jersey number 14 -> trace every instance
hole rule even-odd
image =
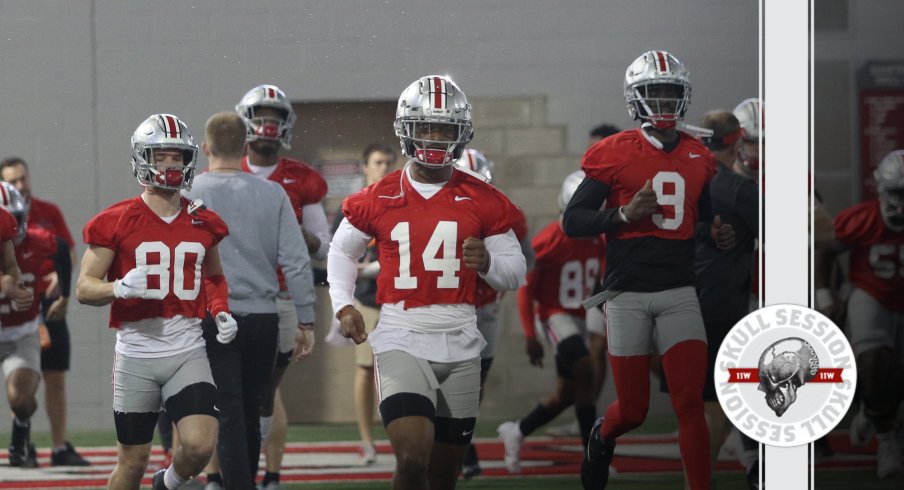
[[[458,241],[457,222],[453,221],[439,221],[421,255],[424,270],[441,272],[437,279],[436,288],[458,289],[459,285],[459,277],[455,274],[460,270],[461,260],[456,255],[456,246]],[[399,275],[394,278],[394,285],[396,289],[418,289],[418,278],[411,275],[411,252],[410,227],[408,222],[399,222],[391,231],[390,238],[399,244]]]

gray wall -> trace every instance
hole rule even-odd
[[[900,24],[904,17],[904,3],[894,0],[855,1],[841,0],[820,0],[816,5],[816,30],[814,38],[814,153],[815,177],[817,188],[826,200],[827,208],[833,215],[859,201],[862,180],[871,176],[860,176],[860,157],[858,127],[856,72],[868,61],[904,61],[904,45],[900,41]]]
[[[171,112],[183,117],[198,137],[209,114],[232,107],[245,90],[261,82],[276,83],[295,100],[394,100],[407,84],[424,74],[450,73],[470,97],[477,99],[522,97],[543,101],[542,124],[560,128],[565,142],[555,150],[577,160],[584,147],[588,129],[605,120],[629,127],[621,93],[624,68],[646,49],[666,49],[677,55],[690,68],[695,95],[688,120],[696,122],[706,109],[728,107],[757,93],[757,2],[736,0],[632,1],[557,0],[448,2],[428,8],[420,1],[206,1],[67,1],[0,1],[0,100],[4,101],[0,129],[0,155],[21,155],[32,167],[35,195],[60,203],[76,235],[91,216],[112,202],[138,193],[129,169],[128,139],[135,126],[152,112]],[[104,327],[107,310],[73,305],[70,315],[74,359],[69,391],[71,430],[110,428],[110,373],[114,335]],[[36,417],[38,430],[47,427],[43,414]],[[513,401],[529,408],[528,395]]]

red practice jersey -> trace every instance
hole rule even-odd
[[[18,234],[18,222],[15,217],[4,209],[0,209],[0,242],[3,242],[14,239]]]
[[[269,180],[279,183],[287,193],[299,223],[302,221],[302,208],[307,205],[318,203],[324,199],[328,189],[326,181],[321,177],[319,173],[305,163],[289,158],[280,158],[273,173],[269,176]],[[249,173],[248,158],[246,155],[243,160],[243,170]]]
[[[689,135],[679,131],[680,141],[671,152],[665,152],[655,147],[640,128],[622,132],[602,140],[590,148],[583,158],[582,167],[588,177],[606,184],[611,190],[607,200],[607,207],[616,208],[630,203],[634,195],[650,180],[662,213],[654,214],[652,220],[646,219],[633,223],[623,224],[613,233],[616,240],[651,236],[666,239],[685,240],[694,239],[695,226],[699,216],[698,201],[706,185],[716,173],[715,161],[711,154],[701,142]]]
[[[500,300],[504,292],[495,290],[484,280],[478,276],[477,283],[477,289],[475,295],[475,306],[480,307]],[[516,206],[513,205],[514,210],[517,215],[512,230],[519,241],[520,242],[527,237],[528,229],[526,218],[522,210]]]
[[[515,206],[499,191],[483,181],[456,169],[441,190],[429,199],[424,199],[411,185],[401,169],[391,173],[377,183],[349,196],[343,203],[343,214],[353,226],[376,239],[381,267],[377,281],[377,304],[404,302],[406,308],[438,304],[474,304],[478,273],[465,267],[462,258],[462,243],[468,236],[482,239],[504,233],[516,227],[518,216]]]
[[[533,333],[534,311],[534,303],[536,303],[536,313],[542,321],[557,313],[564,313],[583,318],[585,313],[581,302],[592,294],[595,286],[600,280],[605,262],[605,240],[603,236],[575,238],[568,237],[564,232],[558,220],[547,226],[533,238],[532,245],[535,255],[535,266],[527,275],[527,282],[522,288],[526,294],[519,294],[519,308],[525,333]]]
[[[27,221],[29,228],[39,227],[47,230],[55,236],[59,237],[65,241],[70,248],[74,248],[74,241],[69,229],[59,208],[55,204],[32,197]]]
[[[107,281],[119,279],[138,265],[149,265],[148,284],[149,299],[117,299],[113,301],[110,316],[110,326],[117,329],[122,323],[154,318],[170,318],[179,315],[189,318],[205,318],[207,303],[202,280],[202,263],[207,250],[220,242],[228,233],[228,227],[217,214],[203,207],[189,212],[189,201],[182,197],[182,209],[174,221],[168,224],[153,212],[140,196],[114,204],[90,220],[83,232],[85,242],[89,245],[107,248],[114,251],[115,257],[107,274]]]
[[[879,200],[872,200],[844,210],[834,220],[836,239],[849,248],[850,254],[850,280],[854,286],[867,292],[886,308],[899,313],[904,312],[904,232],[897,232],[888,228],[882,220]]]
[[[40,280],[46,260],[52,263],[52,257],[57,251],[57,237],[43,228],[29,228],[23,241],[15,247],[17,264],[20,270],[20,276],[24,286],[33,288],[35,299],[29,309],[24,311],[13,311],[8,297],[0,300],[0,322],[4,327],[17,326],[32,320],[37,316],[40,308],[40,298],[44,292],[46,285]]]

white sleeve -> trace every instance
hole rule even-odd
[[[490,286],[497,290],[514,290],[518,288],[525,282],[526,269],[526,260],[521,248],[519,241],[512,230],[508,230],[505,234],[499,234],[488,237],[483,241],[490,255],[490,266],[488,272],[480,275]]]
[[[334,313],[339,311],[342,307],[354,304],[354,293],[358,270],[357,263],[364,254],[371,237],[354,227],[347,219],[343,219],[333,236],[332,241],[329,245],[329,250],[327,262],[327,278],[329,285],[329,291]]]
[[[327,256],[331,237],[330,236],[329,228],[324,210],[320,203],[306,205],[302,207],[302,228],[317,237],[320,241],[320,246],[317,251],[311,255],[311,259],[324,260]]]

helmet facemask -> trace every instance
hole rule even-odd
[[[759,149],[759,141],[755,139],[752,140],[745,137],[743,140],[738,153],[738,159],[740,163],[746,170],[750,174],[756,176],[758,173],[762,161]]]
[[[883,220],[888,227],[895,231],[904,231],[904,150],[895,150],[890,153],[879,163],[873,175],[876,180],[881,212]]]
[[[190,190],[195,173],[197,157],[197,147],[189,147],[155,146],[142,148],[139,152],[141,158],[133,158],[133,169],[137,178],[142,185],[168,190]],[[165,165],[157,164],[155,158],[155,152],[166,151],[176,150],[182,153],[182,165]]]
[[[881,207],[881,213],[884,221],[889,228],[895,231],[904,231],[904,187],[900,188],[888,189],[881,190],[879,198]]]

